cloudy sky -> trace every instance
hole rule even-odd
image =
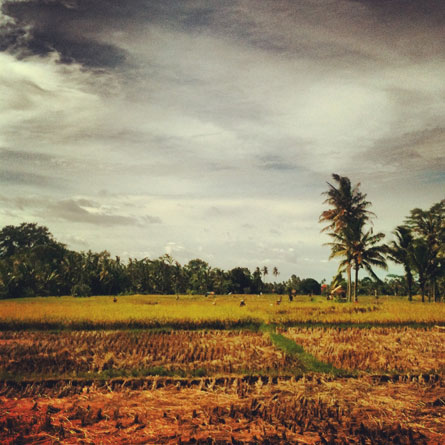
[[[0,226],[28,221],[46,225],[58,240],[77,250],[108,250],[114,255],[155,258],[167,252],[183,263],[197,256],[225,270],[236,266],[277,266],[285,280],[293,273],[303,277],[330,278],[337,268],[336,262],[328,262],[329,250],[317,219],[324,208],[322,195],[333,172],[350,177],[353,183],[360,182],[376,213],[375,228],[389,234],[414,207],[427,208],[445,197],[445,1],[439,0],[0,0]]]

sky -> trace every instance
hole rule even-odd
[[[293,275],[331,280],[339,264],[328,260],[330,250],[318,219],[325,208],[323,194],[333,172],[350,178],[373,204],[374,230],[386,233],[388,242],[394,229],[416,207],[427,209],[445,196],[445,2],[441,0],[58,0],[0,0],[0,227],[34,221],[49,228],[55,238],[75,250],[107,251],[120,257],[155,258],[167,253],[182,263],[200,257],[214,267],[278,267],[280,281]],[[388,272],[401,273],[392,264]]]

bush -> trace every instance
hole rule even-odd
[[[310,278],[306,278],[301,281],[300,289],[302,294],[306,294],[304,295],[311,294],[320,295],[321,293],[321,285],[314,279]]]
[[[91,289],[89,285],[83,283],[79,283],[79,284],[74,285],[71,290],[71,295],[75,297],[87,297],[91,296]]]

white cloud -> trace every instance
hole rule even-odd
[[[71,142],[70,139],[97,129],[103,117],[103,109],[104,105],[100,98],[93,90],[98,81],[89,73],[82,71],[80,66],[73,65],[67,66],[59,64],[55,54],[48,57],[36,57],[19,60],[6,53],[0,53],[0,64],[2,68],[0,75],[0,103],[4,104],[0,110],[1,145],[8,146],[20,144],[22,148],[32,149],[36,145],[41,147],[46,144]]]

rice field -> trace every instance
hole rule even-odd
[[[412,303],[392,298],[364,298],[360,304],[333,303],[318,297],[312,301],[302,295],[291,303],[284,298],[279,305],[275,295],[251,296],[157,296],[119,296],[116,303],[109,297],[76,298],[66,297],[0,301],[0,443],[9,444],[121,444],[287,444],[442,444],[445,436],[445,340],[443,304]]]
[[[241,373],[245,374],[260,373],[296,372],[299,363],[273,346],[268,335],[246,331],[173,331],[167,332],[133,331],[63,331],[59,333],[37,332],[9,332],[0,332],[0,373],[11,378],[18,375],[22,377],[45,378],[60,377],[66,378],[112,376],[177,375],[182,376],[211,375]]]
[[[373,372],[387,373],[414,372],[445,372],[445,333],[435,328],[426,329],[400,328],[378,328],[361,329],[353,328],[343,329],[301,328],[289,328],[284,334],[290,338],[319,360],[328,362],[339,368],[350,370],[359,370]]]
[[[146,295],[118,296],[115,304],[112,297],[104,296],[85,298],[63,297],[51,297],[10,300],[0,300],[0,329],[59,329],[63,328],[82,329],[106,329],[153,328],[167,326],[186,329],[243,327],[251,324],[271,323],[289,326],[300,323],[365,324],[445,324],[445,305],[440,303],[423,304],[418,301],[410,302],[399,298],[381,297],[377,300],[372,297],[362,297],[360,304],[348,303],[334,303],[322,297],[315,297],[313,302],[308,296],[299,296],[292,302],[288,302],[285,295],[281,304],[276,304],[277,295],[239,295],[206,297],[202,296],[184,296]],[[240,306],[241,299],[245,301],[245,306]]]

